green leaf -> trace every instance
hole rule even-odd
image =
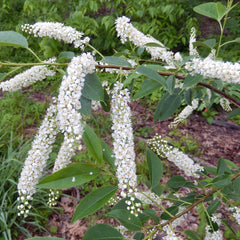
[[[118,57],[112,56],[108,56],[104,57],[102,61],[106,63],[111,65],[115,65],[123,67],[125,66],[129,67],[133,67],[132,66],[128,61]]]
[[[149,170],[150,180],[151,188],[152,188],[156,187],[159,183],[161,179],[163,171],[163,169],[161,161],[158,157],[153,151],[148,148],[147,151],[147,162]]]
[[[207,3],[201,4],[193,8],[194,11],[200,14],[214,19],[220,22],[223,17],[224,17],[227,12],[227,9],[222,3],[218,2],[217,3],[213,2],[211,2]]]
[[[184,231],[184,232],[188,237],[189,240],[201,240],[201,239],[195,232],[188,230]]]
[[[133,96],[133,99],[137,99],[150,94],[156,90],[162,85],[160,84],[154,80],[148,78],[144,80],[139,91]]]
[[[226,186],[230,184],[231,182],[231,177],[230,179],[229,175],[221,175],[212,180],[214,186],[218,188],[221,188]]]
[[[103,186],[103,187],[96,189],[98,190],[93,191],[83,198],[77,206],[72,219],[72,223],[73,223],[78,220],[95,212],[100,208],[106,203],[107,203],[110,198],[114,196],[115,192],[117,191],[117,187],[115,186]]]
[[[124,239],[124,238],[121,233],[114,228],[106,224],[97,224],[97,225],[90,227],[87,231],[83,237],[83,240],[120,240]]]
[[[173,93],[175,86],[175,76],[171,75],[172,76],[169,76],[166,83],[167,85],[169,94],[173,94]]]
[[[154,42],[152,42],[144,44],[145,47],[159,47],[163,48],[165,46],[162,44]]]
[[[104,101],[104,90],[100,81],[96,73],[91,73],[93,74],[87,74],[85,78],[85,81],[84,86],[82,90],[82,95],[86,98],[91,100],[100,101]]]
[[[164,78],[155,71],[147,67],[141,66],[140,66],[136,68],[136,72],[139,73],[156,81],[160,84],[166,87],[166,82]]]
[[[102,101],[100,101],[100,103],[102,107],[105,112],[109,112],[110,110],[110,101],[109,96],[105,88],[104,91],[104,100]]]
[[[25,37],[19,33],[12,31],[0,31],[0,46],[8,46],[17,47],[28,48],[28,43]]]
[[[163,212],[160,217],[161,219],[165,220],[169,220],[173,217],[170,216],[172,215],[174,216],[175,215],[178,213],[178,208],[177,206],[174,206],[170,207],[166,209],[171,215],[166,212]]]
[[[216,43],[216,39],[208,39],[208,40],[201,42],[202,41],[197,41],[193,43],[194,48],[195,47],[199,47],[197,46],[213,49],[215,47]]]
[[[185,79],[184,81],[183,88],[186,88],[196,85],[203,80],[203,77],[201,75],[197,74],[196,74],[193,76],[189,74],[188,74]]]
[[[190,105],[191,105],[192,99],[192,89],[190,88],[188,88],[185,93],[184,98],[187,104]]]
[[[9,73],[0,73],[0,82],[3,78],[4,80],[4,77]]]
[[[208,206],[207,211],[209,215],[211,215],[217,210],[220,204],[220,203],[219,199],[216,199]]]
[[[228,114],[227,118],[230,119],[238,115],[239,113],[240,115],[240,109],[238,108],[232,111],[232,112]]]
[[[63,59],[71,59],[75,56],[74,52],[68,51],[63,51],[62,53],[61,51],[58,57],[58,60]]]
[[[142,222],[143,223],[147,221],[147,220],[151,218],[151,220],[152,218],[157,225],[159,223],[159,219],[157,215],[156,216],[156,212],[152,209],[148,209],[144,210],[140,215],[139,213],[139,217]]]
[[[181,104],[181,99],[179,95],[178,94],[179,90],[175,89],[174,94],[170,95],[168,92],[164,94],[164,95],[158,103],[154,116],[154,121],[162,121],[168,119],[177,109]]]
[[[226,227],[227,226],[234,235],[236,236],[236,233],[228,223],[225,219],[221,219],[221,223],[222,221]]]
[[[204,168],[206,171],[215,175],[217,175],[217,169],[213,167],[210,167],[204,166]]]
[[[27,240],[65,240],[63,238],[51,237],[34,237],[30,238],[25,239]]]
[[[137,231],[141,230],[142,224],[140,220],[134,215],[129,212],[128,210],[122,209],[116,209],[107,214],[111,217],[116,218],[121,222],[121,224],[124,226],[128,229],[133,231]]]
[[[144,234],[140,232],[138,232],[134,235],[133,239],[138,240],[140,240],[144,239]]]
[[[185,177],[179,176],[174,176],[167,182],[168,186],[169,186],[174,189],[176,189],[184,186],[187,182],[184,178]]]
[[[91,100],[88,99],[83,96],[82,95],[80,99],[81,107],[79,111],[80,113],[86,116],[90,116],[91,112]]]
[[[102,139],[101,142],[103,156],[103,160],[111,166],[111,167],[116,168],[115,163],[115,158],[112,156],[114,155],[112,150],[107,143],[105,143]]]
[[[127,198],[121,199],[115,206],[114,204],[113,210],[118,209],[123,209],[127,210],[128,205],[126,203],[127,200],[130,200],[130,197],[125,197]],[[133,202],[136,203],[140,203],[142,202],[138,199],[136,198],[135,197]]]
[[[218,161],[217,166],[217,174],[220,175],[227,173],[231,173],[231,171],[227,166],[224,159],[222,158],[221,157]]]
[[[233,186],[234,192],[240,196],[240,178],[237,178],[233,180]]]
[[[98,162],[102,162],[103,158],[102,146],[101,141],[97,135],[96,135],[92,129],[92,128],[87,125],[86,125],[84,129],[84,132],[82,138],[85,145],[89,151]]]
[[[159,184],[157,185],[151,189],[152,192],[159,196],[161,196],[163,192],[163,187]]]
[[[72,163],[67,166],[67,167],[60,170],[52,174],[45,177],[41,180],[37,186],[40,188],[54,189],[58,189],[69,188],[88,182],[93,179],[97,177],[100,173],[98,169],[90,165],[81,163]]]

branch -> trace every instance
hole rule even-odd
[[[240,102],[238,101],[234,98],[228,95],[224,92],[215,88],[212,86],[208,84],[200,82],[197,85],[205,87],[211,90],[212,91],[217,93],[227,99],[234,105],[238,108],[240,108]],[[110,68],[126,70],[134,70],[137,68],[131,67],[127,67],[123,66],[123,67],[115,65],[96,65],[96,67],[101,69]],[[157,73],[163,76],[169,76],[174,75],[176,78],[181,79],[185,79],[185,76],[177,74],[166,72],[161,71],[157,71]]]

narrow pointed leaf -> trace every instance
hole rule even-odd
[[[166,83],[165,79],[161,76],[155,71],[149,68],[142,66],[140,66],[136,68],[136,72],[139,73],[156,81],[160,84],[166,87]]]
[[[175,78],[172,74],[171,76],[169,76],[166,83],[167,83],[168,90],[169,94],[173,94],[173,93],[175,86]]]
[[[105,57],[104,57],[102,61],[111,65],[115,65],[125,67],[123,66],[132,67],[132,66],[128,61],[118,57],[112,56],[107,56]]]
[[[88,99],[83,96],[82,95],[80,99],[81,107],[79,111],[81,113],[86,116],[90,116],[91,112],[91,100]]]
[[[77,207],[75,211],[72,219],[72,223],[84,217],[94,213],[106,203],[107,203],[110,198],[114,195],[117,190],[117,187],[113,186],[104,186],[90,193],[85,197],[81,200]]]
[[[140,240],[144,239],[144,234],[140,232],[138,232],[134,235],[133,239],[138,240]]]
[[[28,48],[28,43],[25,37],[19,33],[12,31],[0,31],[0,46],[8,46],[17,47]]]
[[[164,46],[165,45],[158,43],[154,42],[151,42],[147,43],[143,46],[148,47],[159,47],[163,48]]]
[[[97,225],[90,227],[87,231],[83,237],[83,240],[123,240],[124,238],[121,233],[114,228],[106,224],[97,224]]]
[[[128,210],[120,209],[116,209],[107,214],[111,217],[116,218],[121,222],[121,224],[124,226],[128,229],[130,230],[137,231],[141,230],[142,224],[140,220],[134,215],[129,212]]]
[[[175,89],[174,94],[170,95],[168,92],[164,94],[164,95],[158,103],[156,110],[154,114],[154,121],[162,121],[168,119],[177,109],[181,104],[181,99],[179,95],[178,94],[178,90]]]
[[[111,166],[111,167],[116,168],[115,163],[115,159],[113,155],[114,155],[112,150],[107,143],[106,143],[102,140],[101,139],[101,143],[103,155],[103,160]]]
[[[37,186],[40,188],[53,189],[57,189],[70,188],[88,182],[93,179],[97,177],[100,173],[98,169],[90,165],[81,163],[72,163],[67,166],[67,167],[60,170],[52,174],[47,176],[41,180]]]
[[[162,85],[154,80],[148,78],[144,80],[139,91],[134,95],[133,99],[137,99],[150,94],[158,89],[158,88]]]
[[[147,162],[149,170],[150,179],[150,183],[152,188],[156,187],[159,183],[161,179],[163,171],[163,169],[161,161],[158,157],[152,150],[148,149],[147,150]]]
[[[220,204],[220,203],[219,199],[216,199],[208,206],[207,211],[209,215],[211,215],[217,210]]]
[[[189,237],[187,238],[190,240],[201,240],[199,236],[197,234],[190,230],[187,230],[183,232]]]
[[[85,145],[88,149],[89,151],[97,161],[102,162],[103,158],[102,146],[101,141],[97,135],[96,135],[92,129],[92,128],[87,125],[86,125],[84,129],[84,133],[82,137],[83,141]]]
[[[85,78],[84,86],[82,90],[82,95],[86,98],[90,99],[91,100],[100,101],[104,101],[104,90],[100,81],[96,73],[91,73],[93,74],[87,74]]]
[[[184,186],[187,182],[184,178],[185,177],[179,176],[173,176],[167,183],[170,187],[174,189],[177,188]]]

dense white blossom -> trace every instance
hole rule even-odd
[[[147,35],[145,35],[141,32],[134,28],[132,24],[130,23],[130,19],[124,16],[117,18],[115,22],[116,24],[116,28],[118,37],[120,37],[122,43],[124,43],[129,39],[132,43],[138,47],[142,47],[146,49],[146,51],[150,53],[152,58],[155,59],[161,59],[166,62],[169,66],[175,68],[173,60],[174,60],[174,53],[170,51],[168,51],[162,43],[151,36]],[[157,47],[144,46],[148,43],[154,43],[158,45]]]
[[[228,99],[224,98],[221,98],[219,104],[220,102],[221,107],[226,111],[228,112],[233,110],[232,109],[230,105],[230,101],[229,103]]]
[[[199,57],[199,55],[197,51],[197,48],[193,46],[193,43],[196,42],[196,30],[193,26],[191,29],[191,31],[189,43],[189,55],[192,56]]]
[[[88,43],[90,39],[86,36],[83,40],[82,38],[84,34],[69,26],[64,26],[64,24],[63,23],[55,22],[38,22],[32,25],[26,24],[21,27],[23,31],[34,35],[34,37],[48,37],[52,38],[56,40],[61,40],[69,44],[73,44],[75,48],[79,48],[83,49],[84,48],[84,44]]]
[[[24,164],[18,184],[18,191],[19,195],[18,199],[19,203],[18,209],[19,211],[19,215],[23,215],[26,216],[31,206],[28,201],[32,200],[32,196],[36,191],[35,187],[37,184],[40,176],[41,176],[44,169],[46,165],[46,162],[52,150],[52,145],[58,132],[57,115],[57,108],[55,104],[52,104],[48,109],[45,117],[32,144],[32,148],[29,152]]]
[[[198,106],[198,99],[194,99],[193,101],[192,99],[192,105],[190,105],[186,106],[178,116],[174,119],[172,123],[170,123],[169,127],[171,128],[175,127],[181,122],[185,119],[189,117],[192,113]]]
[[[233,216],[238,224],[240,225],[240,207],[235,206],[235,207],[228,208],[233,212]]]
[[[90,53],[83,53],[82,55],[73,58],[69,65],[67,69],[67,75],[64,76],[60,87],[58,99],[58,113],[60,128],[61,131],[68,135],[69,142],[70,146],[75,143],[72,142],[74,135],[77,142],[81,137],[83,132],[84,126],[82,122],[82,117],[79,111],[81,107],[80,99],[81,97],[86,75],[94,72],[96,63],[93,57]]]
[[[126,197],[124,190],[132,189],[136,187],[137,181],[136,171],[135,156],[133,136],[133,132],[131,120],[131,111],[128,105],[130,98],[129,93],[127,89],[122,90],[123,84],[116,82],[112,91],[112,97],[111,101],[112,113],[111,115],[113,124],[112,127],[113,132],[112,135],[114,140],[113,145],[113,150],[115,157],[115,164],[117,168],[117,172],[116,175],[119,182],[118,186],[122,191],[122,197]]]
[[[198,164],[194,163],[194,161],[185,154],[178,149],[171,146],[166,143],[168,142],[164,140],[158,135],[154,135],[156,136],[152,139],[148,141],[152,150],[158,154],[160,156],[166,158],[170,161],[174,163],[179,169],[183,170],[186,175],[189,176],[193,176],[199,179],[199,175],[196,173],[199,171],[204,171],[203,167]]]
[[[27,87],[38,81],[42,81],[43,80],[48,76],[54,76],[55,74],[55,72],[51,70],[45,65],[37,65],[39,66],[34,66],[27,70],[15,76],[9,80],[0,83],[0,89],[4,90],[2,91],[6,91],[13,92],[22,89],[23,87]],[[56,59],[51,59],[47,61],[45,62],[54,62],[55,60]]]
[[[230,83],[240,83],[240,63],[225,62],[217,60],[213,60],[209,58],[201,59],[197,58],[193,58],[192,62],[187,62],[185,66],[186,70],[190,71],[192,75],[193,74],[200,74],[204,77],[206,78],[219,79],[225,82]]]
[[[166,240],[182,240],[182,238],[178,236],[177,237],[175,233],[169,225],[166,226],[164,226],[163,229],[167,235],[168,236],[165,236],[161,239]]]
[[[209,225],[207,225],[205,229],[206,230],[206,234],[204,240],[223,240],[223,235],[221,230],[220,229],[216,231],[212,232],[209,230],[211,229]]]

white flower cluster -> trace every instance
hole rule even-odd
[[[163,140],[159,134],[155,135],[153,139],[149,140],[148,142],[152,150],[155,152],[160,156],[166,158],[170,161],[174,163],[179,169],[183,170],[186,175],[189,176],[193,176],[199,179],[199,175],[196,173],[199,171],[204,171],[203,167],[198,164],[195,164],[194,161],[185,154],[178,149],[168,145],[167,141]]]
[[[116,23],[116,27],[117,33],[120,38],[122,43],[124,43],[129,39],[132,43],[138,47],[142,47],[146,49],[146,51],[150,53],[153,59],[161,59],[167,63],[171,67],[175,68],[173,61],[174,57],[174,53],[170,51],[167,51],[165,47],[162,43],[151,36],[147,35],[147,36],[142,33],[135,28],[133,26],[130,22],[130,19],[124,16],[117,18],[115,22]],[[157,47],[144,46],[148,43],[154,43],[158,45]]]
[[[181,122],[185,119],[189,117],[192,113],[198,106],[198,101],[199,103],[198,99],[194,99],[193,101],[192,99],[192,105],[189,105],[184,108],[180,114],[176,117],[172,123],[170,123],[169,127],[171,128],[175,127]]]
[[[192,56],[199,57],[199,55],[197,51],[197,48],[193,46],[193,43],[196,42],[196,30],[193,26],[191,29],[191,31],[189,43],[189,55]]]
[[[204,240],[223,240],[223,235],[221,230],[220,229],[216,231],[212,232],[210,230],[211,228],[208,224],[205,229],[206,230],[206,234]]]
[[[222,215],[220,213],[216,213],[211,216],[211,221],[215,222],[219,227],[221,224],[221,219]]]
[[[34,35],[34,37],[48,37],[52,38],[56,40],[62,40],[67,43],[69,44],[73,44],[75,48],[79,48],[83,49],[85,44],[89,42],[90,38],[86,37],[84,39],[80,39],[82,38],[84,34],[69,26],[64,26],[64,24],[57,22],[39,22],[32,25],[27,24],[23,25],[22,26],[22,31],[29,33]]]
[[[80,99],[82,94],[81,92],[83,88],[85,80],[85,76],[88,74],[93,73],[96,63],[93,57],[90,53],[84,53],[79,56],[73,58],[69,65],[67,69],[67,75],[63,77],[62,83],[60,87],[58,99],[58,113],[60,128],[60,130],[68,135],[69,143],[69,147],[71,147],[71,136],[77,140],[81,139],[84,127],[82,123],[82,116],[78,111],[81,107]]]
[[[129,93],[127,89],[122,90],[123,84],[119,82],[116,82],[112,91],[112,97],[111,101],[112,111],[111,117],[113,122],[112,129],[113,131],[112,136],[114,140],[113,145],[113,150],[115,157],[115,164],[117,167],[117,171],[116,175],[118,179],[119,183],[118,185],[121,190],[121,196],[126,198],[127,194],[123,191],[129,191],[130,194],[133,193],[133,189],[136,187],[137,183],[135,156],[133,136],[133,132],[131,120],[131,111],[128,105],[130,98]]]
[[[203,59],[195,58],[191,62],[187,62],[185,66],[186,70],[189,71],[193,74],[200,74],[205,77],[208,78],[219,79],[225,82],[232,83],[240,83],[240,64],[238,63],[226,62],[215,60],[208,58]]]
[[[143,213],[142,212],[141,208],[140,210],[141,204],[140,202],[135,202],[135,198],[133,196],[131,197],[130,198],[130,199],[125,201],[125,202],[128,206],[127,205],[127,210],[131,212],[130,213],[135,215],[137,217],[139,213]]]
[[[135,194],[134,194],[136,198],[140,200],[144,205],[153,204],[161,205],[162,203],[162,198],[160,197],[154,193],[150,191],[145,191],[147,192],[135,192]]]
[[[182,240],[182,238],[178,236],[176,236],[176,235],[172,228],[168,225],[164,227],[163,226],[163,230],[166,232],[167,236],[165,236],[161,239],[166,240]]]
[[[240,225],[240,207],[235,206],[235,207],[228,208],[233,212],[233,216],[238,224]]]
[[[42,81],[43,80],[48,76],[54,76],[55,74],[55,72],[51,70],[50,71],[46,65],[37,65],[39,66],[34,66],[27,70],[15,76],[9,80],[0,83],[0,89],[4,90],[2,91],[6,91],[13,92],[22,89],[23,87],[27,87],[38,81]],[[54,59],[51,59],[48,61],[45,62],[53,62],[56,60]]]
[[[232,109],[230,105],[230,102],[225,98],[221,98],[220,100],[220,104],[223,109],[228,112],[231,111],[232,111]]]
[[[23,168],[21,174],[18,184],[18,191],[19,195],[18,199],[19,203],[18,209],[19,211],[19,215],[23,215],[26,216],[28,212],[31,207],[27,200],[32,200],[32,195],[36,192],[35,187],[46,165],[46,162],[52,150],[52,145],[58,132],[57,115],[57,108],[55,103],[48,108],[47,113],[32,144],[32,149],[28,152],[28,156],[26,160]]]

